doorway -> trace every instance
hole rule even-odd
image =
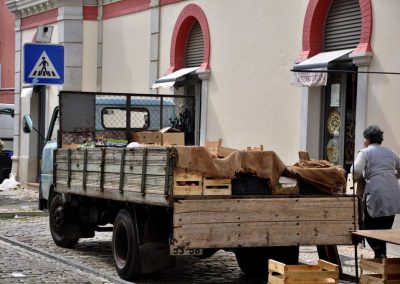
[[[328,82],[326,86],[323,90],[323,96],[322,105],[323,103],[322,126],[323,140],[322,147],[322,158],[342,167],[349,173],[354,158],[355,126],[356,110],[357,78],[356,73],[337,72],[333,72],[328,74]],[[330,68],[332,70],[356,71],[358,69],[350,62],[334,63]]]
[[[179,121],[183,121],[182,125],[176,126],[172,126],[177,128],[185,133],[185,145],[200,145],[200,137],[201,105],[201,90],[202,82],[197,75],[193,74],[194,75],[187,75],[185,80],[180,81],[175,84],[176,91],[175,94],[184,95],[185,97],[179,104],[179,114],[178,112]]]

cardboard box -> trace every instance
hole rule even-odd
[[[176,129],[170,127],[166,127],[158,131],[147,131],[137,132],[133,134],[133,141],[137,142],[141,144],[151,144],[168,146],[169,145],[184,145],[184,133]]]

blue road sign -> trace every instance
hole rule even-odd
[[[63,84],[64,82],[64,46],[60,45],[50,44],[26,43],[24,46],[24,82],[40,85]]]

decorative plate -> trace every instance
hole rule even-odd
[[[327,129],[330,134],[333,135],[335,131],[339,131],[340,127],[341,121],[340,113],[337,111],[333,111],[329,114],[327,122]]]
[[[327,145],[326,150],[327,157],[329,161],[335,164],[337,164],[339,160],[339,144],[337,140],[338,139],[333,138],[329,140]]]

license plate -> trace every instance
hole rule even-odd
[[[183,248],[173,247],[175,246],[170,246],[170,255],[176,256],[183,255],[203,255],[203,249],[195,249]]]

